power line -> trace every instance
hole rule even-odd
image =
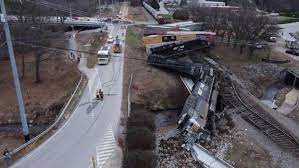
[[[40,6],[42,6],[53,9],[64,12],[69,13],[70,11],[71,10],[67,7],[61,4],[57,3],[53,3],[43,0],[37,0],[39,1],[33,0],[23,0]],[[78,15],[85,16],[89,16],[89,13],[76,9],[72,9],[72,13]]]
[[[93,55],[97,55],[97,53],[90,52],[86,51],[78,50],[69,48],[57,47],[52,47],[46,46],[39,44],[28,43],[20,41],[18,41],[14,40],[15,43],[26,46],[30,46],[34,48],[42,48],[55,51],[70,51],[86,54]],[[128,59],[136,60],[144,62],[148,61],[146,59],[134,58],[125,57]],[[112,56],[113,57],[120,58],[120,56],[114,56],[116,55]]]
[[[25,0],[25,1],[37,4],[43,6],[59,10],[68,12],[69,14],[70,10],[68,7],[67,7],[61,4],[57,3],[53,3],[43,0],[37,0],[39,1],[33,0],[35,1],[31,0]],[[72,9],[72,12],[77,14],[80,15],[84,15],[88,16],[90,14],[88,13],[80,10],[74,9]]]

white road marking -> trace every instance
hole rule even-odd
[[[113,134],[112,127],[109,127],[109,128],[105,134],[104,137],[96,147],[97,161],[97,166],[98,168],[102,168],[105,164],[108,159],[110,158],[116,147],[116,143],[115,138]]]

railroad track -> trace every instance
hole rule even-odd
[[[228,105],[233,108],[235,108],[237,112],[241,114],[244,119],[253,125],[264,133],[271,139],[281,147],[291,152],[297,157],[299,157],[299,144],[298,140],[281,127],[279,123],[272,117],[264,111],[263,112],[262,108],[256,105],[250,105],[250,101],[248,100],[245,102],[233,81],[231,81],[230,77],[225,77],[225,82],[223,82],[223,91],[222,95],[224,99],[224,103]]]

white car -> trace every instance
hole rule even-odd
[[[109,35],[107,39],[108,44],[109,43],[113,43],[114,39],[113,41],[113,36],[111,35]]]

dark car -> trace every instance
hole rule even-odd
[[[291,54],[297,56],[299,56],[299,49],[295,50],[296,49],[290,49],[286,51],[286,53]]]

